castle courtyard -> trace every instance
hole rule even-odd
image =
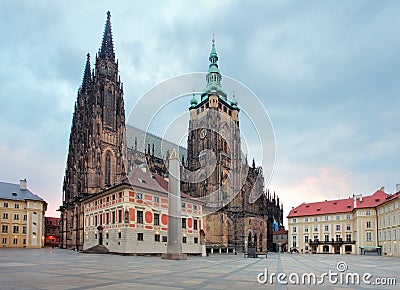
[[[393,286],[393,278],[399,286],[400,265],[400,259],[396,257],[364,255],[346,255],[270,253],[267,258],[263,257],[255,258],[245,258],[241,255],[214,254],[207,257],[191,256],[185,261],[162,260],[159,256],[132,256],[87,254],[61,249],[45,248],[41,249],[0,249],[0,289],[231,289],[309,289],[317,287],[323,289],[394,289],[398,286]],[[326,273],[323,284],[316,285],[308,283],[309,276],[305,276],[304,284],[301,277],[305,273],[313,273],[316,277],[315,283],[320,282],[322,274]],[[356,286],[354,278],[356,274],[360,277],[360,281]],[[279,275],[282,283],[278,283],[276,279]],[[265,282],[266,274],[269,279],[263,284],[259,282]],[[391,284],[382,286],[376,283]],[[273,285],[269,280],[272,275]],[[296,277],[300,278],[296,285]]]

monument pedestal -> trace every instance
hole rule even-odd
[[[175,260],[187,260],[187,254],[179,253],[163,253],[161,256],[162,259]]]

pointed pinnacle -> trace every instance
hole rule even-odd
[[[82,92],[87,92],[91,87],[92,78],[91,77],[90,56],[90,54],[88,53],[83,77],[82,84],[80,90]]]
[[[111,24],[111,14],[109,10],[107,13],[107,18],[103,36],[102,44],[99,53],[99,57],[102,58],[111,59],[109,60],[115,61],[115,56],[113,42]]]
[[[178,159],[176,150],[174,147],[169,157],[169,160],[176,159]]]

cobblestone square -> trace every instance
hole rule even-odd
[[[378,256],[343,255],[282,254],[270,253],[267,258],[245,258],[241,255],[212,255],[208,257],[189,256],[187,261],[177,261],[163,260],[159,257],[151,256],[130,256],[85,254],[68,250],[46,248],[42,249],[0,249],[0,289],[308,289],[312,288],[325,289],[394,289],[399,286],[389,285],[373,285],[377,278],[396,278],[396,284],[399,285],[400,259],[396,257]],[[330,283],[327,275],[322,285],[295,284],[290,281],[289,276],[295,281],[296,275],[301,278],[303,273],[315,273],[317,283],[322,273],[329,273],[329,271],[339,274],[356,273],[361,276],[359,285],[347,284],[343,282]],[[257,279],[263,280],[265,275],[258,275],[265,272],[266,268],[268,277],[273,273],[277,273],[273,278],[273,285],[268,282],[262,285]],[[371,286],[363,283],[362,278],[365,273],[371,273],[369,280]],[[277,283],[278,273],[284,273],[286,277],[281,276],[281,280],[289,284]],[[338,262],[344,269],[343,273],[338,270]]]

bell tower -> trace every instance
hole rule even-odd
[[[188,135],[188,155],[186,167],[188,174],[186,178],[188,181],[185,185],[186,192],[195,197],[202,197],[213,196],[212,201],[213,205],[218,205],[215,203],[226,203],[230,198],[229,196],[238,191],[241,163],[241,151],[239,121],[239,110],[234,95],[232,100],[228,100],[227,94],[221,86],[222,75],[220,73],[218,62],[218,57],[215,46],[215,40],[213,36],[211,51],[209,57],[209,65],[208,72],[206,76],[206,88],[200,95],[200,100],[198,101],[194,93],[192,97],[189,110],[190,116]]]

